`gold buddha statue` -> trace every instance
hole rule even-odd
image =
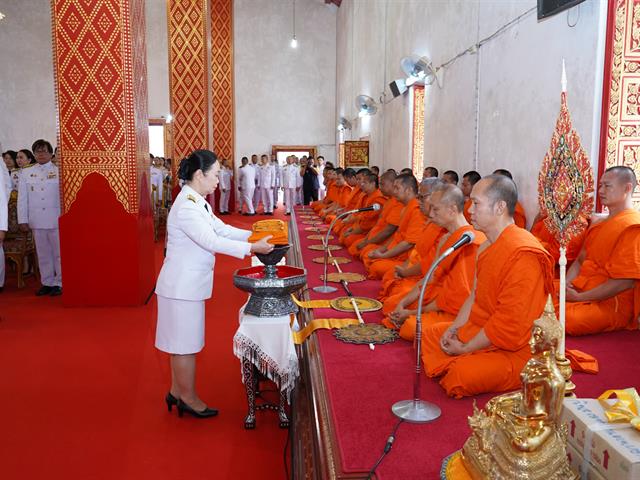
[[[563,480],[577,478],[570,468],[566,453],[566,426],[559,422],[565,390],[565,380],[556,363],[556,351],[562,331],[556,318],[552,301],[550,296],[541,318],[535,321],[530,342],[532,356],[521,372],[522,390],[498,396],[489,401],[483,411],[474,406],[474,413],[469,419],[469,424],[473,432],[462,449],[462,459],[467,470],[473,479],[490,479]]]

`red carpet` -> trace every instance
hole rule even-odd
[[[320,347],[343,466],[346,472],[368,471],[380,456],[386,441],[397,421],[390,409],[394,402],[413,398],[413,387],[415,355],[411,344],[400,339],[389,345],[378,345],[373,352],[365,345],[351,345],[336,340],[329,331],[319,331]],[[422,374],[422,398],[438,405],[442,410],[442,416],[431,424],[403,424],[399,427],[392,450],[377,470],[378,479],[438,479],[442,459],[460,448],[470,433],[466,419],[472,412],[473,398],[458,400],[447,397],[442,387]],[[569,348],[576,348],[598,357],[601,372],[597,375],[574,374],[578,397],[595,398],[608,388],[640,387],[640,351],[635,347],[640,341],[640,332],[618,332],[566,340]],[[309,287],[319,285],[323,266],[310,261],[319,253],[308,249],[308,245],[320,242],[306,239],[309,234],[299,220],[299,231]],[[354,295],[377,297],[380,282],[368,281],[349,285]],[[340,265],[343,271],[364,273],[364,267],[360,261]],[[314,311],[316,318],[350,316],[335,311],[318,309]],[[379,322],[382,317],[381,312],[363,314],[365,322]],[[311,298],[332,298],[344,294],[341,289],[332,294],[320,294],[310,291]],[[495,393],[474,397],[480,407]],[[336,256],[351,257],[345,248],[332,252]],[[331,266],[329,272],[336,271]]]
[[[8,277],[4,293],[0,294],[0,426],[0,476],[3,480],[24,479],[201,479],[284,478],[283,452],[287,431],[278,428],[277,415],[272,412],[259,412],[256,431],[246,431],[243,427],[246,405],[239,362],[232,354],[232,338],[237,326],[237,311],[247,297],[232,285],[231,274],[236,269],[249,264],[249,258],[242,261],[221,255],[216,260],[214,295],[207,305],[206,347],[198,357],[198,387],[201,397],[221,411],[218,418],[202,420],[189,417],[179,418],[175,409],[169,415],[163,400],[168,387],[169,375],[167,356],[154,348],[156,305],[154,297],[145,308],[63,308],[61,298],[35,297],[36,283],[32,278],[25,289],[16,290],[14,277]],[[240,217],[234,216],[221,217],[226,222],[245,228],[257,219],[273,217]],[[156,270],[162,263],[162,244],[156,245]]]

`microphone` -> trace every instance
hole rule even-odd
[[[375,203],[370,206],[361,208],[354,211],[353,212],[353,213],[357,213],[371,211],[377,211],[381,209],[380,204]]]
[[[444,252],[443,251],[442,257],[446,257],[452,253],[456,250],[469,243],[472,243],[475,239],[475,235],[473,231],[467,231],[449,248]]]

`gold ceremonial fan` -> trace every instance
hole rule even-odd
[[[326,236],[325,235],[317,234],[314,234],[307,236],[307,239],[312,240],[324,240]],[[331,240],[335,238],[333,235],[329,235],[328,239]]]
[[[343,312],[351,312],[355,311],[351,298],[355,301],[357,307],[360,312],[373,312],[382,309],[382,303],[377,300],[365,297],[359,297],[356,296],[352,297],[341,297],[331,300],[330,306],[334,309]]]
[[[350,283],[360,282],[365,280],[367,278],[363,275],[358,273],[352,272],[333,272],[327,274],[327,281],[332,282],[336,282],[338,283],[344,280]],[[324,281],[324,275],[320,275],[320,279]]]
[[[345,257],[336,257],[332,256],[328,259],[328,263],[333,264],[335,260],[338,264],[349,263],[351,262],[351,260]],[[316,257],[311,260],[315,263],[323,264],[324,262],[324,257]]]
[[[322,251],[326,248],[321,244],[313,244],[315,245],[310,245],[308,248],[312,250],[317,250]],[[328,245],[328,249],[331,251],[342,249],[344,247],[337,245]]]

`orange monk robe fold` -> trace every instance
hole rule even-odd
[[[417,199],[413,198],[408,202],[403,211],[400,223],[396,231],[386,245],[387,250],[390,250],[403,241],[414,245],[420,240],[425,228],[425,218],[421,210]],[[363,262],[368,272],[368,278],[373,279],[381,279],[387,270],[392,269],[397,265],[401,264],[408,258],[409,250],[390,258],[378,259],[372,259],[368,257],[363,258]]]
[[[410,252],[407,261],[408,267],[421,264],[423,259],[427,257],[432,249],[435,251],[442,237],[448,232],[433,222],[427,222],[420,238]],[[395,269],[391,269],[384,274],[382,278],[381,287],[378,298],[385,305],[385,309],[390,306],[387,301],[389,297],[396,294],[400,291],[408,293],[415,284],[422,278],[421,274],[403,278],[396,277]],[[397,301],[391,310],[396,308]]]
[[[321,200],[315,201],[310,204],[311,208],[318,214],[323,209],[329,206],[329,205],[337,200],[337,190],[338,188],[335,183],[335,179],[329,182],[326,188],[325,198]]]
[[[355,186],[351,191],[345,207],[345,211],[357,210],[362,207],[366,196],[365,192],[363,192],[359,186]],[[345,217],[338,220],[334,226],[334,232],[339,235],[345,226],[351,222],[344,223],[350,217]]]
[[[469,210],[471,208],[472,202],[470,199],[466,199],[464,205],[463,214],[467,221],[471,224],[471,216]]]
[[[560,253],[559,251],[560,245],[553,234],[547,229],[544,219],[538,219],[531,228],[531,233],[539,240],[542,245],[553,258],[556,264],[558,263]],[[586,231],[578,235],[568,243],[566,250],[566,254],[568,265],[569,265],[576,259],[579,254],[583,244],[586,232]]]
[[[361,231],[362,233],[345,235],[345,228],[339,237],[340,243],[348,247],[352,247],[353,243],[361,241],[372,228],[378,220],[381,210],[374,210],[373,211],[358,213],[355,218],[355,222],[349,226]],[[375,204],[380,205],[381,209],[387,200],[380,190],[376,189],[371,194],[364,196],[363,207],[369,207]]]
[[[386,226],[389,225],[398,226],[399,224],[404,205],[394,197],[391,197],[383,206],[383,208],[375,224],[368,233],[368,238],[373,238],[383,231]],[[366,245],[361,251],[357,246],[359,242],[355,242],[349,249],[349,253],[361,259],[365,258],[368,252],[380,247],[380,245],[374,243]]]
[[[347,184],[345,184],[340,187],[338,187],[338,191],[336,203],[337,203],[339,207],[344,209],[346,206],[352,191],[352,187]],[[320,216],[324,218],[325,222],[329,224],[334,220],[337,215],[334,213],[327,214],[323,211],[321,211]]]
[[[586,256],[577,277],[571,282],[578,292],[591,290],[610,279],[635,279],[635,286],[612,297],[600,301],[580,302],[566,302],[566,332],[571,335],[580,335],[624,329],[637,329],[638,325],[637,319],[640,312],[640,213],[632,209],[627,209],[610,218],[591,226],[587,231],[584,245]]]
[[[458,338],[465,344],[483,329],[492,345],[488,348],[457,356],[449,356],[440,349],[440,338],[450,324],[440,323],[426,327],[422,342],[423,352],[422,356],[426,374],[431,377],[442,376],[440,383],[449,395],[457,398],[488,392],[500,392],[515,389],[520,386],[519,373],[531,355],[528,344],[534,320],[540,317],[546,302],[547,295],[553,291],[553,263],[551,257],[530,232],[512,225],[504,229],[494,244],[490,244],[478,255],[474,296],[468,320],[457,332]]]
[[[466,231],[472,231],[475,236],[474,242],[455,251],[443,260],[433,274],[432,280],[425,291],[424,306],[435,301],[437,311],[424,312],[422,316],[422,330],[424,334],[425,327],[441,322],[450,323],[454,321],[459,311],[471,292],[475,271],[478,248],[486,239],[483,233],[474,230],[472,226],[468,225],[455,231],[437,248],[432,249],[428,256],[424,258],[421,264],[423,275],[427,273],[436,258],[453,245]],[[411,341],[415,338],[416,320],[416,315],[407,318],[400,329],[400,337]],[[417,308],[417,301],[412,308]]]
[[[520,202],[517,202],[516,205],[514,215],[513,214],[514,223],[521,228],[526,229],[526,224],[527,224],[525,211]]]

